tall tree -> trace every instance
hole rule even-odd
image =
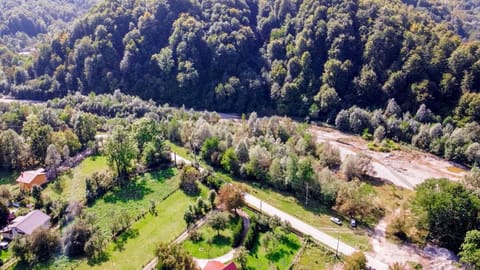
[[[96,120],[94,115],[87,113],[79,113],[74,120],[74,131],[76,135],[77,135],[80,142],[84,145],[89,141],[94,140],[96,134],[97,126]]]
[[[134,167],[134,162],[138,156],[138,152],[137,143],[131,133],[125,127],[121,126],[116,126],[114,129],[105,146],[105,153],[107,158],[110,165],[114,166],[116,170],[117,176],[123,179],[131,172]]]
[[[46,167],[47,165],[47,170],[52,172],[52,176],[55,177],[57,176],[57,170],[62,161],[61,155],[60,155],[55,146],[55,145],[52,144],[48,146],[45,161]]]

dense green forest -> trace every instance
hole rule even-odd
[[[465,38],[471,40],[478,40],[480,37],[480,1],[476,0],[403,0],[403,2],[427,11],[432,15],[435,20],[439,22],[443,21],[447,21],[454,25],[456,32]]]
[[[223,110],[245,111],[262,108],[267,104],[278,113],[299,116],[322,114],[323,119],[330,114],[334,115],[343,107],[354,105],[373,108],[384,107],[389,98],[394,98],[404,111],[416,111],[421,104],[426,104],[435,114],[448,115],[455,107],[463,92],[474,92],[480,81],[477,43],[462,44],[448,24],[437,24],[426,14],[415,11],[401,3],[377,1],[285,1],[217,1],[185,2],[152,1],[146,6],[143,1],[110,1],[102,3],[75,25],[70,33],[60,36],[50,44],[41,48],[30,72],[36,79],[10,90],[17,95],[36,93],[40,97],[46,98],[65,94],[69,90],[105,92],[120,88],[127,92],[165,102]]]
[[[4,0],[0,2],[0,44],[6,45],[10,48],[19,51],[28,46],[32,46],[39,39],[44,39],[45,34],[49,34],[64,30],[70,22],[87,12],[98,0],[33,0],[28,1],[20,0]]]
[[[116,89],[163,103],[224,111],[245,112],[256,110],[262,113],[294,116],[329,122],[343,130],[355,133],[375,133],[381,140],[385,137],[410,143],[451,160],[472,164],[480,160],[480,147],[477,133],[480,116],[480,42],[463,43],[458,28],[451,20],[435,18],[431,11],[405,4],[400,1],[364,0],[315,1],[309,0],[260,1],[256,0],[152,1],[124,1],[105,1],[96,6],[83,18],[75,23],[71,31],[60,34],[51,43],[41,46],[32,63],[11,57],[3,57],[4,72],[0,76],[0,88],[6,93],[25,98],[48,99],[76,91],[83,93],[109,93]]]

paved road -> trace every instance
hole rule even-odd
[[[251,194],[245,193],[245,201],[249,206],[259,210],[261,207],[261,212],[270,216],[277,216],[282,220],[288,222],[292,228],[305,235],[309,235],[316,240],[324,244],[334,250],[336,250],[338,244],[338,252],[348,256],[357,251],[356,249],[326,234],[314,227],[274,207],[269,204],[262,201]],[[380,270],[384,270],[389,269],[387,265],[377,260],[372,257],[367,255],[368,266],[374,269]]]

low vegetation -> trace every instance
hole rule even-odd
[[[240,217],[229,215],[225,213],[217,213],[210,216],[207,224],[196,230],[190,233],[190,238],[183,243],[184,248],[193,256],[197,258],[215,258],[223,255],[227,253],[231,250],[234,243],[235,236],[235,229],[238,223],[242,222]]]
[[[237,260],[245,265],[247,269],[268,269],[272,268],[282,269],[286,269],[290,266],[293,259],[301,247],[301,243],[297,235],[290,232],[287,225],[282,223],[276,219],[261,215],[251,215],[251,225],[245,241],[245,247],[248,252],[244,252],[243,257],[238,258]]]
[[[323,248],[314,243],[311,242],[306,245],[305,249],[297,262],[293,267],[294,270],[307,270],[314,269],[323,270],[330,269],[334,265],[341,264],[341,260],[336,257],[334,253]]]

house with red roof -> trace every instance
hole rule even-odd
[[[232,262],[226,265],[218,261],[209,261],[203,269],[204,270],[238,270],[234,262]]]
[[[33,186],[37,185],[40,186],[48,182],[47,176],[44,169],[39,169],[32,171],[28,171],[22,172],[16,181],[18,182],[21,188],[27,190],[31,190]]]
[[[24,216],[20,216],[14,219],[11,224],[10,224],[1,231],[3,237],[7,239],[14,239],[18,235],[28,235],[32,234],[35,230],[39,228],[48,229],[50,226],[50,217],[39,210],[35,210]]]

